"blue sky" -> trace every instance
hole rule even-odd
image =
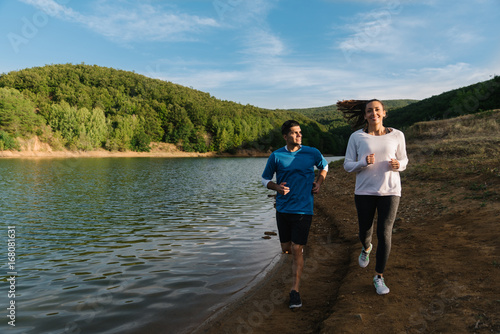
[[[402,98],[423,99],[446,91],[489,79],[494,75],[500,75],[500,0],[352,0],[150,0],[142,1],[120,0],[0,0],[0,73],[49,64],[71,63],[96,65],[131,71],[150,77],[169,81],[209,93],[217,98],[267,108],[301,108],[331,105],[342,99],[398,99]]]

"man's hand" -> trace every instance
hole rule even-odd
[[[317,194],[319,191],[321,186],[325,179],[327,174],[327,170],[323,169],[324,170],[320,170],[319,174],[315,182],[313,182],[312,194]]]
[[[282,182],[282,183],[276,186],[279,187],[275,190],[282,195],[285,195],[290,192],[290,188],[286,186],[286,182]]]
[[[319,192],[320,188],[320,184],[316,182],[313,182],[313,186],[312,191],[313,194],[317,194]]]

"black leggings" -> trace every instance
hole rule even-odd
[[[355,202],[358,215],[359,229],[359,238],[365,250],[370,246],[372,238],[373,227],[375,212],[378,211],[377,224],[377,237],[378,241],[376,255],[376,261],[375,272],[382,274],[388,260],[391,247],[392,230],[398,209],[400,198],[399,196],[381,196],[355,195]]]

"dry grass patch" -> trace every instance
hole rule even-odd
[[[499,201],[500,197],[498,189],[500,182],[500,110],[493,110],[447,120],[424,122],[417,123],[408,129],[407,134],[408,145],[407,149],[410,160],[407,172],[401,174],[406,179],[437,182],[441,184],[439,188],[446,189],[451,187],[464,190],[462,196],[455,196],[453,200],[466,199],[474,199],[484,201]]]

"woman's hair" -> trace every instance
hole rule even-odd
[[[383,102],[377,99],[370,100],[345,100],[337,102],[337,106],[338,110],[342,112],[345,119],[347,119],[353,129],[357,129],[365,127],[367,123],[366,119],[364,118],[366,107],[368,103],[377,101],[381,103],[385,111],[385,107]]]

